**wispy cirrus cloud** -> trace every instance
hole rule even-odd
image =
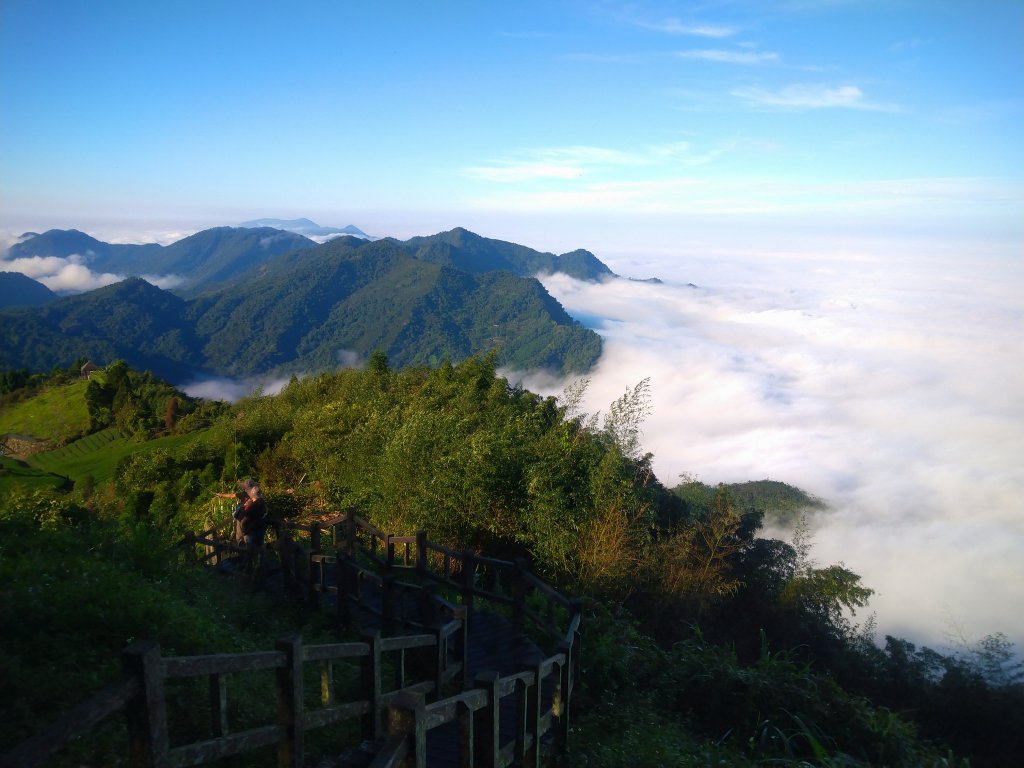
[[[1002,215],[1024,197],[1022,186],[981,178],[937,178],[885,179],[856,182],[798,182],[759,177],[709,178],[681,170],[668,176],[636,173],[624,178],[598,178],[557,186],[521,186],[496,189],[486,194],[476,194],[469,203],[476,209],[534,212],[707,215],[740,214],[825,214],[890,215],[894,212],[933,212],[939,208],[954,212],[969,206]]]
[[[781,57],[775,52],[738,51],[715,49],[697,49],[695,50],[679,51],[674,54],[677,58],[694,59],[715,62],[746,65],[758,65],[778,62]]]
[[[628,168],[638,169],[656,167],[663,168],[667,165],[691,166],[704,165],[732,149],[732,144],[725,144],[708,149],[699,149],[686,140],[652,145],[636,150],[626,151],[612,148],[584,145],[524,150],[509,156],[493,160],[489,163],[466,168],[465,173],[475,179],[497,183],[517,183],[535,181],[569,181],[585,177],[600,178],[612,172]]]
[[[878,103],[867,100],[863,91],[858,86],[852,85],[831,86],[818,84],[794,84],[775,90],[752,86],[736,88],[730,91],[731,95],[740,99],[753,106],[787,109],[828,109],[833,108],[891,112],[897,112],[901,109],[895,105]]]
[[[738,32],[737,28],[729,25],[698,22],[685,22],[677,18],[668,18],[656,21],[649,21],[637,20],[633,22],[636,26],[672,35],[693,36],[712,38],[724,38],[733,36]]]

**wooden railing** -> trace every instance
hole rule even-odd
[[[383,737],[390,707],[400,694],[424,696],[436,691],[436,681],[446,677],[443,656],[433,652],[439,642],[436,634],[382,638],[378,633],[361,642],[304,646],[298,635],[282,639],[273,651],[182,657],[162,657],[157,643],[142,641],[126,648],[121,657],[125,675],[1,758],[3,768],[30,768],[40,765],[104,719],[121,712],[126,714],[131,768],[173,768],[197,765],[270,745],[277,745],[278,765],[298,768],[304,764],[304,738],[306,731],[358,718],[363,738],[373,740]],[[213,738],[172,747],[164,689],[168,679],[206,677],[209,688],[209,720]],[[277,721],[234,733],[228,731],[228,679],[233,674],[273,670],[276,679]],[[334,689],[334,663],[348,658],[360,665],[360,694],[339,703]],[[320,664],[320,708],[305,709],[304,664]],[[418,679],[407,675],[406,655],[411,652],[419,655],[420,668],[429,670]],[[394,671],[393,688],[385,686],[386,666]],[[398,657],[385,666],[386,654]]]
[[[425,768],[427,733],[456,722],[459,728],[457,764],[504,768],[512,764],[540,766],[541,740],[551,733],[557,750],[567,749],[569,711],[578,665],[581,604],[564,596],[529,571],[523,562],[501,560],[434,544],[422,530],[415,536],[390,536],[353,513],[320,523],[304,525],[274,521],[275,535],[267,544],[280,558],[285,587],[317,606],[325,596],[333,596],[341,619],[351,624],[357,609],[377,616],[382,632],[367,634],[365,642],[304,646],[298,636],[280,640],[275,651],[191,657],[162,657],[156,643],[134,645],[123,651],[124,676],[0,759],[0,768],[35,768],[99,723],[120,711],[127,715],[131,768],[194,766],[276,743],[279,767],[303,766],[305,731],[359,718],[361,737],[381,744],[373,768],[387,768],[405,764]],[[487,670],[469,680],[468,653],[473,608],[480,602],[506,612],[515,633],[527,632],[548,645],[548,655],[505,677]],[[163,682],[186,677],[208,678],[211,739],[171,747]],[[278,716],[275,722],[229,734],[227,680],[233,673],[274,670]],[[250,557],[254,554],[217,533],[231,528],[229,521],[185,538],[181,544],[203,563],[220,564],[228,557]],[[338,702],[333,685],[333,664],[345,658],[360,664],[360,694]],[[321,707],[304,709],[303,664],[320,663]],[[385,691],[383,654],[394,654],[392,685]],[[379,606],[365,601],[364,583],[372,583],[383,597]],[[502,722],[502,703],[511,698],[515,710],[514,727]],[[407,675],[407,653],[419,677]]]
[[[472,681],[464,679],[466,692],[430,703],[411,693],[396,699],[391,709],[388,740],[374,765],[382,768],[410,760],[418,767],[426,764],[426,732],[457,720],[461,733],[460,765],[481,765],[502,768],[511,764],[540,765],[540,738],[553,730],[559,750],[568,746],[569,710],[578,664],[581,603],[564,596],[528,570],[523,561],[509,561],[486,557],[469,550],[456,551],[430,541],[423,530],[415,536],[390,536],[353,513],[310,525],[284,524],[285,538],[303,538],[299,548],[308,551],[310,593],[336,595],[337,608],[345,620],[350,620],[353,606],[377,616],[385,631],[409,631],[437,619],[438,612],[462,619],[463,664],[473,621],[471,611],[478,600],[507,609],[514,632],[530,631],[555,644],[555,651],[530,669],[502,678],[496,673],[484,673]],[[516,695],[517,725],[511,739],[500,729],[499,710],[503,699]],[[380,607],[363,602],[363,583],[372,582],[383,594]],[[545,705],[542,691],[546,681],[552,690],[550,704]],[[410,605],[418,605],[419,620],[407,616]],[[322,550],[325,537],[334,553],[325,555]],[[327,580],[330,567],[334,567],[334,585]]]
[[[363,568],[362,579],[376,573],[376,578],[390,578],[395,590],[428,589],[432,585],[445,595],[471,610],[478,599],[509,608],[515,631],[530,631],[558,644],[576,641],[581,603],[565,596],[531,572],[522,560],[510,561],[487,557],[470,550],[454,550],[430,541],[425,530],[413,536],[388,535],[353,513],[325,521],[306,525],[287,523],[281,525],[282,538],[298,544],[310,563],[331,564],[333,556],[344,555]],[[314,568],[304,568],[311,576],[311,582],[325,583]],[[322,551],[325,537],[334,554],[325,556]],[[404,576],[415,577],[416,582],[402,581]],[[396,607],[401,601],[392,600]]]

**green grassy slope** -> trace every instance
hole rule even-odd
[[[0,411],[0,434],[11,433],[55,441],[83,433],[90,426],[85,397],[88,381],[83,379],[69,384],[48,388],[29,400],[5,405]]]
[[[90,474],[97,483],[113,478],[117,465],[121,460],[134,453],[159,450],[176,451],[199,438],[199,434],[173,435],[143,442],[130,441],[120,436],[116,429],[111,428],[85,437],[61,448],[33,455],[28,462],[31,467],[67,477],[78,483]]]
[[[20,487],[30,490],[43,488],[47,489],[60,490],[67,486],[67,478],[47,471],[34,468],[22,462],[6,457],[0,457],[0,499],[15,488]]]

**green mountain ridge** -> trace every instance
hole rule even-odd
[[[468,272],[478,272],[503,269],[525,277],[541,274],[563,273],[581,280],[593,281],[612,278],[616,275],[589,251],[581,249],[560,256],[550,253],[540,252],[522,245],[483,237],[462,228],[455,229],[431,236],[411,238],[401,244],[407,248],[419,259],[447,264]]]
[[[536,279],[504,271],[464,271],[442,261],[415,257],[426,243],[412,245],[390,240],[369,241],[343,236],[309,249],[290,250],[257,265],[222,288],[187,299],[136,278],[34,309],[11,309],[0,314],[0,368],[44,370],[84,357],[105,361],[120,358],[178,383],[202,371],[231,376],[332,369],[352,353],[365,357],[379,348],[397,365],[434,364],[496,349],[499,363],[521,369],[548,368],[561,372],[584,372],[598,359],[601,338],[572,319]],[[223,236],[237,242],[235,233],[210,230],[199,234],[208,245]],[[478,254],[489,248],[477,235],[460,234]]]
[[[20,306],[39,306],[44,305],[56,299],[58,295],[41,283],[21,273],[0,271],[0,308]]]

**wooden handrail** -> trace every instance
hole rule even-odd
[[[281,765],[301,765],[302,731],[372,714],[367,739],[382,736],[383,714],[399,694],[407,692],[423,694],[435,692],[435,679],[444,679],[444,670],[435,670],[430,679],[405,685],[396,690],[383,689],[381,655],[437,646],[439,637],[434,634],[381,638],[378,632],[366,642],[303,646],[299,637],[280,640],[277,650],[181,657],[161,657],[156,643],[143,643],[124,652],[138,661],[130,666],[132,670],[68,712],[46,728],[0,758],[3,768],[33,768],[56,754],[95,725],[120,711],[145,711],[145,718],[129,718],[135,766],[165,765],[172,766],[197,765],[277,742],[281,751],[295,757]],[[215,678],[234,673],[274,670],[278,678],[278,700],[292,703],[291,708],[279,704],[279,711],[294,721],[292,726],[283,721],[172,748],[168,746],[166,710],[163,699],[164,680],[206,676]],[[302,674],[289,672],[308,662],[327,662],[339,659],[354,659],[364,664],[363,698],[337,704],[330,702],[320,709],[305,711],[302,704]],[[226,705],[224,685],[214,685],[215,709],[223,711]]]
[[[286,578],[306,589],[311,599],[326,592],[338,594],[337,609],[343,613],[351,603],[380,618],[384,628],[431,632],[384,639],[369,651],[369,659],[387,650],[395,652],[437,647],[434,680],[375,695],[377,706],[369,711],[357,702],[331,707],[341,718],[360,713],[373,722],[373,733],[382,733],[381,703],[400,709],[411,700],[401,693],[440,691],[457,676],[466,674],[467,660],[452,662],[447,658],[449,638],[467,630],[466,621],[476,599],[511,607],[515,631],[522,631],[526,621],[557,643],[557,651],[532,668],[485,682],[493,705],[518,691],[534,731],[517,735],[514,745],[497,746],[497,724],[490,725],[494,742],[483,750],[496,765],[504,766],[537,750],[540,737],[557,725],[558,741],[564,749],[568,734],[568,708],[579,663],[578,637],[583,607],[528,570],[524,562],[489,557],[470,551],[457,551],[430,541],[423,530],[415,536],[388,535],[351,511],[323,522],[306,525],[280,523],[278,541]],[[480,700],[481,691],[474,688],[465,700],[452,697],[430,705],[430,715],[402,715],[419,735],[443,722],[477,716],[465,707]],[[367,644],[350,644],[350,651],[305,650],[304,659],[326,662],[325,652],[361,658]],[[434,606],[416,620],[404,614],[409,601],[399,596],[412,590],[423,593],[420,608]],[[554,697],[548,710],[540,712],[540,682],[554,678]],[[383,608],[365,603],[361,583],[369,583],[382,590]],[[191,542],[214,547],[216,557],[235,548],[222,541],[192,538]],[[331,531],[335,549],[321,552],[320,531]],[[335,715],[320,709],[307,723],[336,722]],[[420,578],[420,584],[401,580],[399,574],[414,571]],[[309,535],[309,547],[291,537],[295,530]],[[453,602],[434,592],[432,584],[461,601]],[[332,565],[337,578],[333,584],[325,580]],[[527,595],[539,596],[543,604],[539,607]],[[420,762],[416,744],[407,747]],[[380,765],[390,764],[382,754],[377,757]],[[449,616],[443,624],[432,617]],[[469,645],[462,637],[463,655]],[[420,739],[410,730],[407,738]]]

